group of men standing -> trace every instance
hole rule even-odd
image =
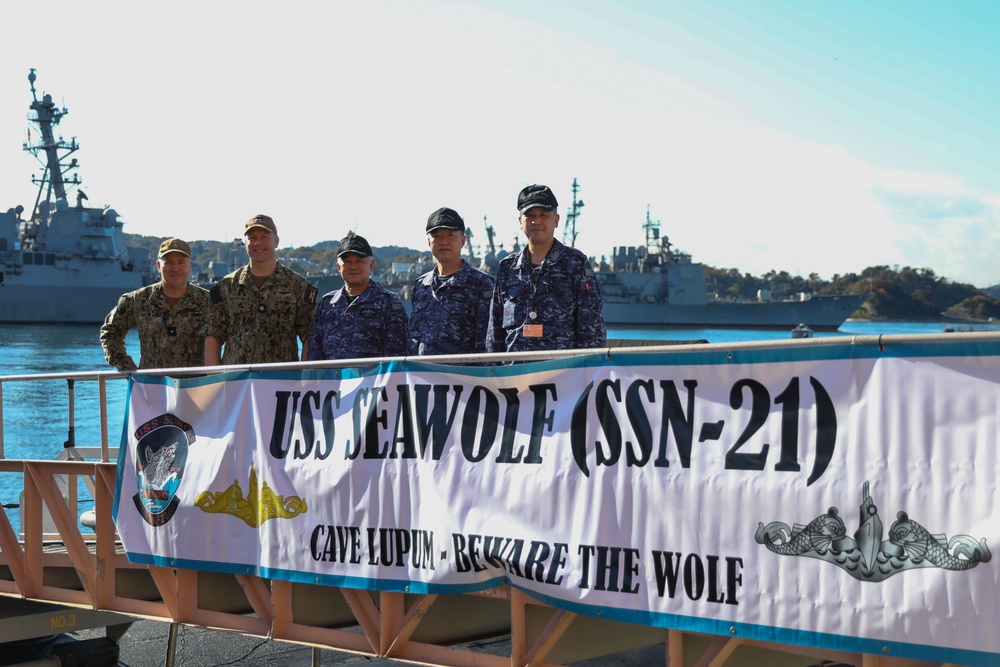
[[[128,329],[139,329],[141,368],[169,368],[335,359],[597,348],[607,343],[600,290],[587,256],[554,238],[559,221],[557,200],[548,186],[529,185],[518,194],[519,225],[527,240],[524,248],[501,259],[495,278],[469,265],[461,256],[466,240],[464,219],[453,209],[441,208],[431,214],[426,223],[427,242],[436,267],[416,280],[411,291],[412,313],[408,316],[398,295],[373,281],[374,259],[369,241],[353,232],[340,241],[336,265],[345,285],[317,299],[317,289],[302,276],[281,264],[275,256],[279,241],[276,225],[271,217],[258,214],[246,222],[244,236],[249,263],[221,279],[209,292],[188,282],[191,270],[190,246],[176,237],[162,242],[156,263],[161,281],[122,296],[101,327],[101,340],[107,362],[123,372],[138,368],[123,343]]]

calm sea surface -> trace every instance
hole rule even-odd
[[[62,450],[69,436],[68,412],[69,390],[65,379],[27,382],[6,381],[2,384],[3,432],[4,457],[10,459],[54,459]],[[112,370],[105,364],[98,338],[98,327],[77,325],[25,326],[0,324],[0,376],[68,372]],[[615,339],[660,340],[707,340],[711,343],[790,339],[790,333],[785,331],[612,329],[608,334]],[[100,446],[99,391],[97,381],[79,381],[74,383],[75,441],[77,446]],[[837,333],[817,333],[816,336],[941,333],[941,323],[890,323],[846,322]],[[120,438],[124,416],[126,381],[108,381],[109,446],[116,446]],[[17,506],[23,481],[19,475],[0,473],[0,501],[17,529],[20,524]],[[137,357],[138,341],[134,331],[125,339],[128,347]]]

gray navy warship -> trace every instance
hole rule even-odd
[[[88,196],[79,188],[78,161],[70,156],[80,148],[75,138],[68,141],[55,136],[54,130],[69,111],[56,105],[48,93],[39,99],[35,89],[35,72],[33,68],[28,77],[33,98],[28,118],[33,130],[22,148],[42,162],[41,175],[32,179],[39,189],[32,212],[25,218],[23,206],[19,205],[0,214],[0,322],[35,323],[100,323],[123,293],[140,288],[143,283],[142,270],[128,254],[123,226],[116,211],[109,207],[96,208],[85,205]],[[68,204],[68,191],[76,187],[76,205]]]
[[[754,329],[790,330],[799,327],[820,331],[836,331],[868,298],[869,294],[820,294],[798,293],[784,297],[774,297],[766,290],[761,290],[755,299],[727,299],[713,297],[707,289],[704,266],[692,261],[690,254],[675,251],[666,236],[660,236],[660,222],[651,220],[648,208],[644,224],[645,246],[614,247],[610,259],[602,259],[595,269],[604,303],[602,312],[608,325],[623,327]]]

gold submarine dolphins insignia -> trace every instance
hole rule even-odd
[[[305,500],[296,496],[285,497],[275,494],[265,481],[261,487],[254,465],[250,464],[248,490],[246,498],[238,480],[221,492],[202,491],[195,499],[194,504],[203,511],[209,513],[229,514],[237,517],[253,528],[257,528],[270,519],[290,519],[307,512],[307,504]]]

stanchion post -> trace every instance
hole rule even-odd
[[[101,433],[102,462],[109,462],[108,439],[108,423],[107,396],[106,379],[103,375],[99,380],[100,423]]]

